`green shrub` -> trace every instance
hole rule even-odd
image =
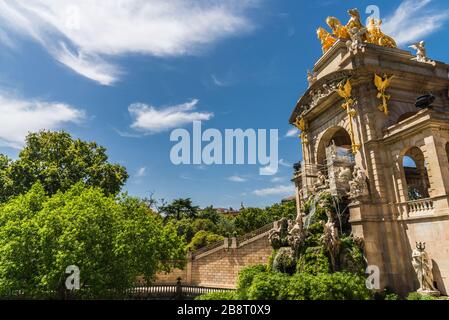
[[[248,290],[248,300],[278,300],[281,295],[281,291],[289,284],[290,276],[280,273],[267,273],[269,272],[257,274],[253,279],[252,284]]]
[[[306,273],[300,273],[291,277],[288,285],[283,288],[280,293],[279,300],[306,300],[310,299],[310,293],[312,281],[314,276]]]
[[[215,292],[202,295],[194,299],[197,300],[210,300],[215,301],[234,300],[238,300],[236,291],[225,291],[223,292]]]
[[[264,265],[256,265],[254,266],[246,267],[239,272],[237,285],[238,289],[239,298],[242,299],[247,299],[247,292],[252,283],[255,276],[259,274],[267,272],[267,267]]]
[[[430,296],[421,294],[417,292],[413,292],[409,294],[406,299],[409,300],[437,300],[437,298]]]
[[[289,247],[285,248],[280,248],[274,258],[272,266],[273,271],[275,271],[291,275],[295,272],[296,266],[296,259],[294,251]]]
[[[202,230],[198,232],[197,232],[193,238],[192,239],[187,248],[191,251],[195,251],[202,248],[214,243],[221,241],[223,241],[224,237],[207,231]]]
[[[312,278],[310,292],[310,300],[363,300],[372,299],[374,293],[366,288],[365,278],[361,276],[348,273],[337,272],[332,274],[320,274]]]
[[[330,266],[328,257],[326,256],[321,247],[311,247],[306,249],[305,253],[299,258],[296,269],[297,273],[306,273],[310,274],[315,275],[322,273],[330,273]]]

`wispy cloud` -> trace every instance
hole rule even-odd
[[[234,175],[236,176],[232,176],[228,178],[229,181],[236,182],[240,183],[248,181],[247,180],[247,179],[240,176]]]
[[[137,171],[135,175],[136,178],[142,178],[146,176],[147,172],[147,168],[145,167],[140,167]]]
[[[180,127],[195,121],[207,121],[213,117],[213,113],[203,112],[194,112],[199,101],[195,99],[191,101],[183,104],[158,109],[152,106],[140,103],[130,105],[128,109],[135,122],[130,126],[136,130],[141,132],[150,134],[163,132],[171,129]]]
[[[440,29],[449,18],[449,10],[440,10],[431,6],[434,2],[431,0],[404,0],[392,15],[386,18],[383,27],[384,32],[394,37],[400,46],[409,44],[423,39],[424,37],[436,32]]]
[[[295,128],[290,129],[285,135],[285,138],[288,138],[297,137],[298,133],[299,135],[299,130]]]
[[[289,162],[283,159],[280,159],[279,162],[279,164],[285,167],[293,167],[293,164],[289,163]]]
[[[34,100],[29,100],[13,97],[7,94],[0,93],[0,145],[16,148],[23,146],[25,138],[28,133],[45,129],[50,130],[56,130],[61,128],[64,124],[71,123],[78,123],[84,119],[85,115],[84,111],[63,103],[55,102],[48,102],[36,99]]]
[[[135,0],[120,1],[102,0],[91,1],[87,0],[48,0],[16,1],[0,0],[0,21],[9,33],[24,35],[38,42],[59,61],[81,75],[105,85],[110,85],[119,80],[119,69],[108,61],[113,57],[119,57],[129,54],[141,54],[160,57],[196,54],[206,46],[227,37],[238,35],[253,30],[253,25],[248,16],[249,10],[257,7],[259,0],[217,0],[213,1],[199,0],[153,0],[149,1]]]
[[[261,197],[279,195],[286,195],[294,193],[294,189],[293,185],[280,185],[274,187],[262,189],[254,190],[253,193],[254,194]]]

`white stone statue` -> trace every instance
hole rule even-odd
[[[314,184],[314,188],[313,188],[315,193],[318,192],[329,189],[329,181],[323,173],[322,171],[319,171],[316,183]]]
[[[334,271],[338,270],[337,269],[337,258],[340,251],[341,241],[339,235],[332,212],[326,209],[326,213],[328,217],[328,220],[325,224],[323,220],[321,223],[324,229],[323,234],[320,238],[320,240],[326,250],[329,254],[331,264]]]
[[[369,195],[369,190],[367,182],[367,178],[365,172],[360,168],[356,166],[354,169],[353,174],[353,178],[349,183],[350,187],[350,191],[349,194],[350,198],[358,198],[360,197]]]
[[[416,248],[412,253],[412,264],[415,270],[420,286],[417,292],[425,295],[439,296],[440,292],[434,287],[434,282],[432,261],[425,250],[425,244],[418,243]]]
[[[353,27],[348,30],[351,40],[348,40],[346,44],[347,44],[348,49],[352,52],[363,49],[366,45],[364,43],[363,37],[367,34],[367,30],[368,29],[364,28]]]
[[[316,74],[312,72],[309,69],[307,72],[307,78],[309,86],[309,87],[313,85],[317,80],[317,78]]]
[[[424,41],[420,41],[420,42],[414,44],[410,46],[409,47],[415,50],[416,50],[416,57],[411,60],[414,60],[419,62],[426,63],[435,64],[435,62],[431,60],[427,57],[427,51],[425,47],[425,43]]]

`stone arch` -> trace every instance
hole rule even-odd
[[[406,184],[405,192],[405,196],[409,201],[414,200],[422,199],[430,197],[429,192],[430,186],[430,182],[426,165],[424,154],[420,148],[415,146],[406,150],[403,154],[401,158],[402,173]]]
[[[326,166],[326,150],[334,141],[336,146],[349,150],[351,150],[351,140],[350,136],[348,132],[344,127],[340,126],[335,126],[326,130],[326,131],[322,136],[320,140],[317,148],[316,157],[316,164],[319,166]]]

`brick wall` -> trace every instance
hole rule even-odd
[[[236,239],[225,239],[224,244],[208,251],[191,254],[189,255],[186,267],[182,270],[175,270],[169,274],[158,274],[156,283],[175,283],[177,278],[181,276],[183,284],[211,287],[228,288],[235,288],[239,271],[243,268],[248,266],[260,264],[266,264],[271,253],[272,249],[268,241],[268,234],[264,233],[240,242]]]

